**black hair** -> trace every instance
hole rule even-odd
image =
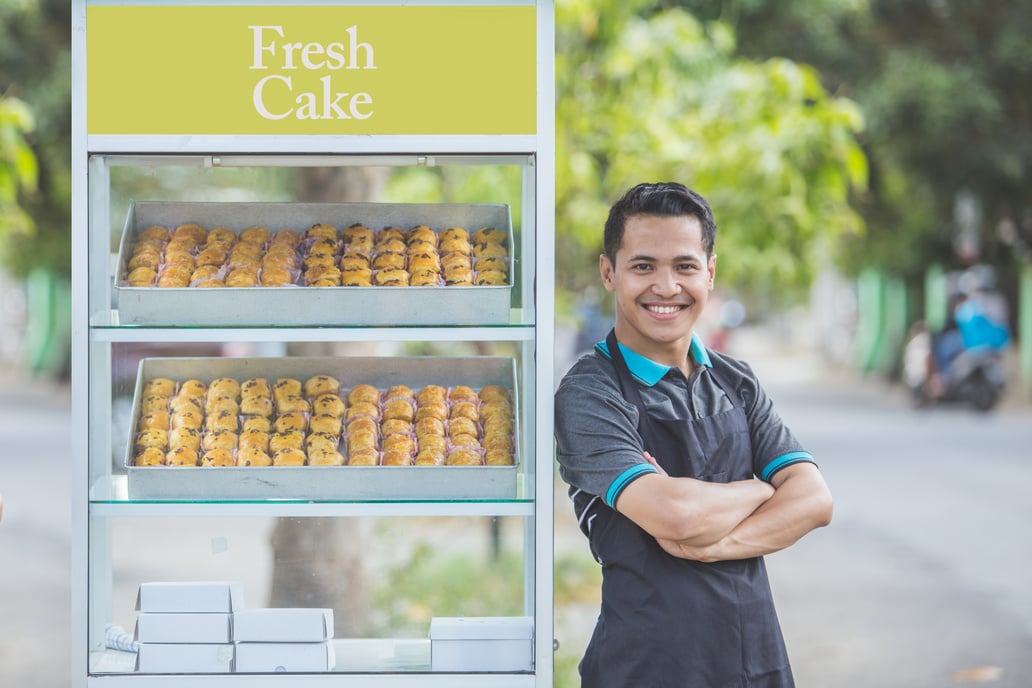
[[[604,253],[615,264],[616,254],[622,244],[627,219],[634,216],[675,217],[688,216],[697,218],[701,225],[703,246],[708,256],[712,255],[715,241],[717,227],[710,206],[702,196],[677,182],[663,182],[659,183],[640,183],[629,190],[611,208],[604,228]]]

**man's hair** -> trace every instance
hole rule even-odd
[[[708,258],[713,252],[717,228],[710,206],[704,198],[680,183],[673,182],[641,183],[630,189],[611,207],[604,231],[604,253],[615,264],[616,254],[621,245],[628,218],[636,216],[671,217],[690,216],[699,220],[702,230],[702,242]]]

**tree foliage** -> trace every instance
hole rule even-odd
[[[0,204],[23,219],[0,231],[0,261],[14,275],[24,275],[38,266],[62,275],[70,274],[71,138],[70,14],[68,2],[61,0],[0,1],[0,97],[8,100],[8,106],[21,111],[22,105],[11,105],[11,100],[25,105],[35,126],[21,129],[21,139],[28,148],[19,147],[19,165],[24,171],[29,150],[36,162],[29,184],[12,202],[5,198]],[[11,145],[12,130],[8,121],[0,148]],[[12,117],[26,119],[25,112]]]
[[[30,235],[34,227],[32,219],[21,206],[20,199],[35,190],[38,176],[38,169],[35,156],[25,139],[25,135],[32,130],[34,123],[27,106],[19,100],[11,98],[0,98],[0,246],[8,245],[19,239]]]
[[[601,231],[610,203],[628,187],[640,181],[677,180],[695,188],[712,202],[720,229],[717,243],[719,283],[743,290],[774,290],[783,295],[808,284],[817,253],[828,250],[838,236],[861,233],[862,223],[849,204],[850,193],[866,184],[867,164],[855,137],[864,126],[859,111],[851,101],[827,94],[813,68],[785,59],[749,60],[737,57],[734,29],[720,21],[702,23],[682,9],[653,1],[569,0],[557,6],[557,256],[569,263],[577,255],[576,264],[560,270],[561,287],[575,293],[597,282],[596,265],[601,246]]]
[[[875,265],[915,279],[930,262],[952,262],[957,231],[955,209],[958,198],[970,194],[981,208],[981,259],[1006,267],[1016,255],[1028,259],[1032,236],[1032,204],[1028,192],[1032,177],[1032,40],[1032,0],[986,0],[978,3],[955,0],[808,0],[804,2],[692,0],[686,3],[698,15],[733,20],[743,53],[758,59],[778,54],[815,65],[829,90],[848,95],[861,105],[868,125],[862,142],[871,162],[871,193],[857,204],[870,230],[861,250],[854,251],[854,266]]]

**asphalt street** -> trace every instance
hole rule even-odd
[[[768,558],[768,567],[800,688],[928,688],[978,683],[1001,687],[1032,687],[1032,535],[1032,501],[1027,496],[1032,480],[1032,406],[1018,401],[985,415],[959,407],[912,411],[900,391],[880,381],[830,373],[797,357],[767,355],[753,362],[786,420],[819,461],[837,500],[834,523],[791,548]],[[0,686],[64,687],[70,684],[70,525],[71,465],[70,408],[67,388],[8,374],[0,375],[0,492],[5,500],[0,532]]]

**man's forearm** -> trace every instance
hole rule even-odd
[[[664,549],[675,556],[706,562],[748,558],[770,554],[792,545],[807,533],[830,522],[832,510],[831,496],[820,474],[811,463],[784,469],[787,473],[779,482],[773,495],[719,540],[709,545],[684,540],[674,541],[659,539]]]

